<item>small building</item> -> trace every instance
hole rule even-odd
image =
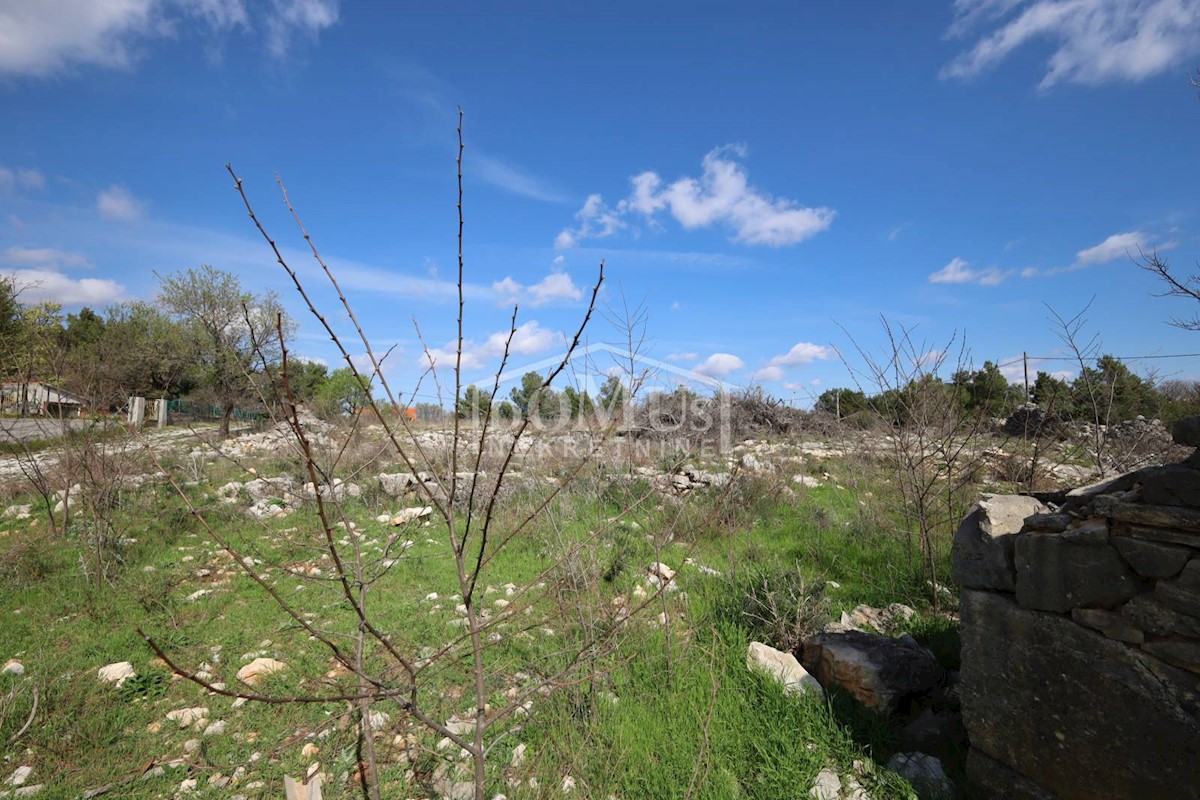
[[[36,382],[8,382],[0,383],[0,412],[4,413],[61,418],[81,416],[85,403],[79,397],[47,383]]]

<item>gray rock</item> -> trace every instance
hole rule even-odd
[[[1120,613],[1101,609],[1082,609],[1076,608],[1071,611],[1071,618],[1077,623],[1099,631],[1111,639],[1132,644],[1141,644],[1145,639],[1144,631],[1136,626],[1131,620],[1124,617]]]
[[[1173,665],[1200,674],[1200,642],[1188,641],[1159,641],[1144,644],[1143,649],[1166,662]]]
[[[1191,416],[1178,420],[1174,425],[1172,431],[1172,438],[1175,443],[1186,446],[1200,447],[1200,416]]]
[[[1200,593],[1191,591],[1175,581],[1160,581],[1156,586],[1153,594],[1155,598],[1163,604],[1181,613],[1193,617],[1200,618]]]
[[[908,635],[895,638],[851,630],[844,632],[824,632],[804,639],[801,658],[805,667],[826,690],[836,686],[847,692],[866,707],[881,714],[890,714],[907,700],[928,694],[943,682],[946,673],[931,653]]]
[[[1152,635],[1161,636],[1182,635],[1196,637],[1200,636],[1200,620],[1183,614],[1147,595],[1138,595],[1121,608],[1121,615],[1131,624]]]
[[[1147,541],[1127,536],[1114,536],[1111,540],[1113,545],[1124,559],[1139,575],[1149,578],[1165,578],[1178,574],[1191,555],[1190,551],[1185,548]]]
[[[1134,596],[1138,591],[1137,578],[1112,547],[1105,544],[1083,544],[1065,539],[1063,534],[1023,534],[1017,537],[1015,549],[1017,600],[1023,607],[1063,613],[1078,607],[1113,607]]]
[[[974,588],[988,588],[1012,591],[1015,587],[1014,552],[1014,535],[1020,531],[1028,516],[1049,511],[1048,507],[1032,497],[991,495],[986,493],[966,516],[955,533],[952,551],[952,576],[959,585]]]
[[[1095,635],[1062,616],[1023,609],[1011,598],[997,593],[966,590],[961,594],[962,650],[961,692],[964,719],[972,746],[986,756],[1008,766],[1058,800],[1093,800],[1101,786],[1106,800],[1141,800],[1153,797],[1181,797],[1180,787],[1200,787],[1200,758],[1196,758],[1196,742],[1200,740],[1200,708],[1197,704],[1200,677],[1167,665],[1134,648]],[[1029,794],[988,793],[980,797],[1039,797]],[[982,771],[977,762],[972,774]]]
[[[826,767],[820,771],[809,791],[809,796],[815,800],[837,800],[841,797],[842,785],[840,777],[836,771]]]
[[[1035,783],[973,747],[967,754],[966,768],[967,778],[972,790],[971,796],[977,800],[1058,800]]]
[[[1154,505],[1200,507],[1200,471],[1184,466],[1173,465],[1164,467],[1148,476],[1142,481],[1142,502]]]
[[[820,684],[800,664],[792,654],[780,651],[761,642],[751,642],[748,648],[747,666],[764,672],[783,686],[786,692],[795,695],[814,694],[821,699],[825,696]]]

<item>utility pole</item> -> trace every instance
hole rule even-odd
[[[1027,352],[1023,352],[1024,378],[1024,385],[1026,402],[1030,402],[1029,378],[1028,371],[1028,359]]]

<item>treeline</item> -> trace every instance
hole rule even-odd
[[[539,373],[530,371],[524,374],[519,385],[511,388],[506,396],[500,395],[493,401],[489,392],[473,384],[465,388],[456,406],[456,414],[463,419],[481,419],[490,412],[504,421],[530,417],[546,421],[568,419],[575,420],[592,416],[599,410],[611,414],[622,408],[628,400],[628,390],[617,376],[609,376],[600,388],[597,398],[593,399],[589,392],[569,385],[560,390],[541,387],[545,379]]]
[[[999,418],[1007,417],[1020,405],[1031,402],[1059,420],[1115,423],[1143,416],[1168,422],[1200,412],[1200,383],[1176,380],[1156,383],[1135,373],[1118,358],[1105,354],[1070,382],[1040,370],[1030,385],[1028,397],[1023,385],[1011,385],[994,362],[986,361],[978,371],[960,370],[948,380],[929,375],[871,396],[856,388],[836,388],[825,391],[817,399],[814,409],[846,420],[864,422],[881,418],[890,424],[903,425],[913,416],[914,404],[936,392],[941,406],[956,408],[963,414]]]

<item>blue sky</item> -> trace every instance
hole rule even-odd
[[[1185,274],[1196,264],[1200,106],[1188,76],[1200,62],[1200,0],[966,0],[920,3],[611,3],[405,4],[316,0],[0,0],[0,269],[32,285],[27,296],[77,306],[153,297],[158,273],[208,264],[235,272],[252,290],[277,289],[302,323],[296,352],[335,364],[336,357],[249,222],[223,165],[232,161],[268,227],[315,289],[321,284],[273,184],[277,171],[376,344],[393,349],[388,368],[401,386],[415,381],[425,361],[413,317],[433,350],[445,350],[454,333],[456,107],[466,110],[466,242],[468,379],[481,378],[493,364],[515,300],[521,304],[518,364],[555,353],[578,321],[601,258],[608,266],[602,305],[645,304],[649,356],[798,401],[849,380],[837,350],[854,359],[849,335],[870,351],[881,346],[880,314],[908,327],[932,347],[963,331],[976,362],[1062,353],[1046,305],[1072,316],[1093,298],[1088,325],[1116,355],[1200,353],[1198,335],[1167,326],[1169,317],[1193,313],[1182,301],[1154,297],[1159,287],[1127,257],[1138,246],[1157,247]],[[1171,376],[1200,379],[1200,358],[1135,362]],[[601,318],[591,340],[618,341],[620,334]]]

